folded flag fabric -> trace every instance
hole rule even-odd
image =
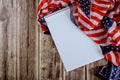
[[[120,49],[120,34],[119,30],[120,22],[120,1],[116,0],[41,0],[38,7],[38,20],[41,26],[42,31],[45,33],[49,33],[49,31],[47,27],[47,25],[44,20],[44,16],[45,16],[58,10],[70,5],[70,4],[72,5],[71,10],[72,18],[71,18],[74,23],[75,24],[77,25],[79,29],[80,29],[90,38],[96,43],[100,45],[104,55],[107,60],[117,66],[120,66],[120,53],[119,55]]]
[[[120,80],[120,66],[116,66],[110,63],[109,62],[107,66],[100,66],[97,70],[95,74],[95,75],[101,79],[102,80]]]
[[[89,0],[78,0],[78,1],[80,4],[82,10],[87,17],[90,18],[90,7],[91,1]]]

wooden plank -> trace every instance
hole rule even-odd
[[[4,80],[6,76],[6,62],[7,58],[6,58],[8,53],[7,52],[6,50],[9,48],[7,47],[8,45],[7,41],[8,43],[7,39],[8,41],[7,37],[7,33],[6,35],[7,31],[7,25],[6,27],[7,22],[6,18],[4,18],[1,16],[0,17],[0,36],[1,34],[0,39],[0,45],[1,43],[0,48],[0,79],[3,79]],[[1,13],[0,15],[4,14],[2,13]],[[3,12],[3,8],[2,11]]]
[[[27,9],[28,11],[27,2],[26,0],[19,0],[21,1],[17,0],[17,19],[18,17],[17,22],[17,79],[20,80],[27,80],[28,78],[28,64],[27,66],[28,62],[28,37],[29,33],[28,35],[29,27],[28,29],[29,23],[28,18],[29,20],[28,16],[28,12]]]
[[[56,76],[55,75],[56,71],[55,71],[57,64],[56,65],[57,61],[59,64],[60,60],[58,56],[56,58],[55,56],[57,52],[53,42],[50,36],[42,34],[41,32],[40,34],[40,54],[41,56],[40,57],[41,61],[40,59],[41,63],[40,62],[41,65],[40,70],[41,68],[41,72],[40,76],[41,74],[41,79],[39,80],[55,80]]]
[[[28,34],[29,39],[28,44],[28,80],[38,80],[38,30],[36,29],[38,29],[36,18],[37,20],[37,15],[36,11],[37,7],[37,0],[29,0],[27,1],[28,5],[28,11],[29,15],[28,13],[29,17],[29,20],[28,18],[29,22],[29,34],[28,32],[29,36]]]
[[[39,28],[37,24],[36,15],[36,10],[38,2],[38,0],[0,0],[0,80],[101,80],[94,76],[94,75],[96,67],[107,64],[107,61],[104,59],[80,68],[74,70],[69,72],[66,72],[55,45],[50,35],[46,35],[39,31]]]
[[[81,67],[69,72],[69,76],[70,74],[69,79],[66,80],[85,80],[85,66],[84,66],[82,67]]]
[[[94,75],[96,71],[96,69],[100,66],[107,65],[107,60],[106,59],[102,59],[102,60],[97,61],[86,66],[86,80],[100,80],[100,78],[99,78]]]
[[[17,3],[17,19],[18,17],[17,24],[17,79],[20,80],[38,80],[38,51],[37,47],[38,49],[37,42],[38,44],[37,32],[36,25],[37,27],[36,14],[36,4],[37,4],[36,0],[20,0],[20,1],[18,0]]]
[[[0,79],[3,80],[16,80],[16,24],[14,24],[16,21],[16,14],[15,16],[16,12],[15,14],[16,8],[16,4],[14,4],[15,2],[15,0],[14,1],[10,0],[0,0]]]

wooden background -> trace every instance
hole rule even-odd
[[[45,35],[40,31],[36,18],[36,9],[39,1],[37,0],[0,0],[0,80],[99,80],[98,78],[94,76],[94,74],[96,67],[106,64],[107,62],[105,59],[98,61],[88,65],[82,67],[77,69],[70,72],[66,72],[58,53],[55,46],[53,41],[50,35]]]

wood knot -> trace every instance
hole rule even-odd
[[[3,7],[2,8],[0,12],[0,21],[4,21],[8,19],[8,17],[9,17],[7,8]]]

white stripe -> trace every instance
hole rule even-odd
[[[47,1],[46,4],[45,2],[41,9],[46,8],[48,5]]]
[[[115,14],[118,14],[120,10],[120,9],[117,9],[117,10],[110,13],[109,16],[109,17],[113,18],[114,13]]]
[[[52,0],[51,3],[55,4],[59,4],[60,2],[61,1]]]
[[[61,1],[62,6],[68,6],[66,5],[68,4],[63,1]]]
[[[98,25],[100,23],[95,20],[91,18],[90,20],[94,25]]]
[[[92,19],[88,19],[88,17],[86,17],[86,16],[80,8],[78,8],[79,13],[83,15],[86,19],[90,20],[90,22],[92,22],[94,24],[94,22],[91,21],[94,20]],[[94,16],[94,15],[99,17],[103,17],[98,14],[94,12],[91,12],[92,16]],[[94,29],[91,27],[87,28],[90,29]],[[97,22],[96,25],[98,25]],[[88,25],[90,26],[89,23]],[[87,26],[86,25],[86,27],[87,27]]]
[[[102,0],[100,1],[111,2],[108,0]]]
[[[48,9],[45,9],[41,12],[43,13],[47,13],[48,11]]]
[[[114,44],[110,41],[112,41],[112,38],[110,37],[108,37],[106,41],[106,46],[111,45],[109,44]]]
[[[96,30],[84,31],[86,34],[93,34],[100,33],[104,31],[104,29],[100,29]]]
[[[74,13],[73,16],[78,16],[78,13]]]
[[[117,15],[120,11],[120,5],[116,12]]]
[[[82,14],[87,20],[88,18],[83,12],[81,9],[82,8],[77,7],[78,10],[80,14]]]
[[[89,29],[93,29],[91,26],[79,17],[78,16],[78,21],[87,28]],[[79,14],[81,14],[87,19],[88,19],[85,15],[85,13],[84,15],[80,8],[78,8]]]
[[[108,37],[105,43],[102,43],[99,45],[104,46],[109,46],[111,43],[111,39],[112,41],[111,37]]]
[[[109,44],[110,43],[107,42],[103,43],[99,44],[99,45],[104,46],[108,46]]]
[[[94,0],[93,4],[95,4],[102,7],[109,7],[111,5],[102,4],[98,3]]]
[[[111,27],[110,27],[108,31],[109,33],[113,32],[113,29],[114,31],[116,27],[116,23],[115,21]]]
[[[44,4],[38,12],[37,15],[41,14],[40,13],[40,10],[47,7],[48,5],[47,1],[45,4],[44,2]],[[39,6],[41,4],[42,0],[39,2]],[[46,12],[45,11],[45,13],[46,13]]]
[[[100,7],[102,7],[107,8],[108,6],[107,4],[107,7],[101,6],[99,3],[99,6],[97,2],[97,5],[95,2],[94,4]],[[100,11],[104,13],[106,13],[106,11],[102,9]]]
[[[118,41],[116,45],[116,46],[120,46],[120,41]]]
[[[91,11],[91,15],[94,16],[95,16],[101,20],[101,19],[104,17],[99,14],[95,12]]]
[[[108,36],[106,35],[108,34],[98,37],[89,37],[92,38],[94,40],[100,41]]]
[[[110,52],[110,53],[112,60],[113,63],[117,65],[118,65],[116,62],[116,58],[113,51]]]
[[[114,40],[120,36],[120,32],[118,31],[113,37]]]
[[[99,45],[104,46],[108,46],[114,43],[111,42],[112,38],[111,37],[107,37],[107,39],[103,44],[103,42]]]
[[[38,4],[39,6],[42,2],[42,0],[40,0]]]
[[[94,29],[92,28],[91,27],[88,23],[84,22],[81,18],[78,18],[78,21],[87,28],[90,29]]]
[[[99,43],[99,45],[101,45],[101,46],[107,46],[111,44],[111,37],[108,37],[107,40],[104,43],[102,42],[102,43]],[[94,40],[94,41],[99,41],[99,40]],[[101,41],[101,40],[100,40]]]
[[[113,16],[115,13],[116,12],[111,12],[109,15],[110,18],[113,18]]]

